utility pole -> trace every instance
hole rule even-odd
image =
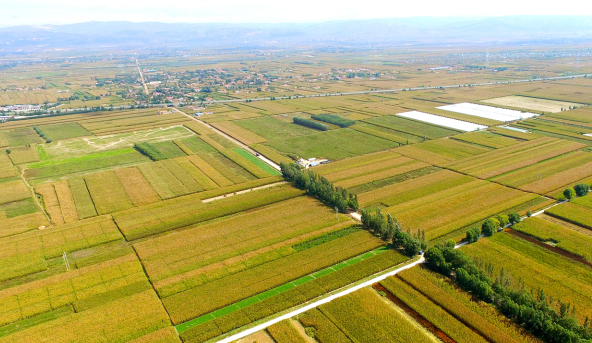
[[[68,261],[66,252],[64,252],[63,255],[63,259],[65,263],[65,265],[67,269],[68,272],[70,269],[69,261]]]

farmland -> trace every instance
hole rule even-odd
[[[129,56],[109,47],[109,57],[93,60],[99,52],[90,51],[78,57],[49,49],[43,59],[0,66],[1,103],[19,103],[20,99],[52,103],[47,116],[24,112],[0,125],[0,342],[215,342],[262,324],[270,324],[244,342],[310,343],[397,342],[482,342],[543,343],[496,306],[461,287],[462,270],[445,275],[431,269],[418,254],[467,241],[467,230],[476,231],[509,214],[523,216],[521,223],[458,248],[490,277],[534,295],[540,287],[559,311],[560,301],[576,305],[575,317],[581,325],[592,312],[590,269],[592,234],[592,197],[586,194],[562,203],[564,189],[581,183],[592,184],[591,132],[590,77],[509,83],[501,82],[575,74],[571,58],[508,58],[531,51],[533,47],[496,47],[509,54],[482,68],[478,46],[457,54],[435,46],[413,52],[389,49],[361,56],[354,46],[338,53],[310,48],[259,53],[242,49],[188,49],[186,57],[146,51]],[[139,79],[138,68],[144,73],[148,95]],[[293,163],[311,164],[305,171],[294,167]],[[275,324],[270,320],[298,312]],[[581,63],[582,74],[591,68]],[[55,74],[43,69],[51,64]]]

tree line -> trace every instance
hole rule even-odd
[[[33,126],[33,128],[41,138],[43,138],[46,142],[47,143],[51,143],[52,141],[51,139],[47,137],[45,133],[39,127],[35,126]]]
[[[581,184],[578,184],[572,188],[571,187],[564,190],[563,194],[567,200],[571,200],[577,197],[581,197],[587,195],[590,190],[590,186],[589,185],[584,183],[579,183]]]
[[[287,164],[281,161],[280,166],[283,177],[288,181],[292,182],[294,186],[307,192],[329,206],[337,208],[339,212],[344,213],[349,209],[356,211],[359,209],[357,195],[350,193],[345,189],[341,187],[336,187],[328,180],[324,177],[315,173],[309,169],[304,169],[294,163]]]
[[[380,235],[381,238],[392,245],[395,249],[402,250],[407,255],[411,257],[418,255],[423,250],[427,248],[428,242],[425,236],[425,231],[418,231],[412,235],[409,229],[405,232],[397,219],[389,214],[385,217],[379,209],[373,212],[362,210],[361,213],[361,219],[363,226],[376,234]]]
[[[327,114],[320,114],[318,115],[312,115],[311,118],[316,120],[333,124],[342,127],[342,128],[350,126],[355,124],[355,121],[341,117],[337,115]]]
[[[322,131],[326,131],[330,129],[327,125],[314,121],[306,119],[295,117],[293,117],[293,122],[300,125],[314,129],[315,129]]]
[[[454,249],[455,242],[451,240],[444,244],[439,244],[427,250],[425,254],[427,266],[432,270],[452,279],[463,289],[471,293],[479,299],[492,305],[512,321],[528,330],[537,337],[549,343],[566,343],[592,342],[592,332],[590,328],[590,321],[587,317],[581,326],[575,318],[575,307],[559,300],[555,301],[547,297],[542,289],[528,292],[525,288],[521,279],[514,288],[510,276],[506,274],[503,267],[493,280],[494,270],[493,265],[473,261],[469,256],[458,250]]]
[[[142,142],[144,143],[138,143],[134,144],[134,148],[144,155],[150,158],[151,160],[156,161],[167,159],[167,156],[160,151],[153,145],[147,142]]]
[[[496,217],[489,218],[485,220],[482,224],[480,229],[476,227],[470,229],[466,232],[466,236],[465,240],[470,243],[477,242],[481,235],[486,236],[491,236],[497,232],[501,228],[505,228],[509,224],[515,224],[521,222],[521,217],[518,213],[514,212],[507,215],[501,214]],[[530,216],[530,211],[528,211],[528,216]]]

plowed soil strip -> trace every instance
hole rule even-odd
[[[455,341],[439,329],[425,318],[418,313],[412,309],[399,299],[393,294],[387,290],[381,285],[377,283],[373,285],[374,289],[380,292],[384,292],[387,298],[402,309],[408,314],[425,327],[445,343],[456,343]]]
[[[583,258],[579,256],[572,253],[566,251],[562,249],[540,241],[537,239],[515,230],[509,229],[509,228],[505,230],[511,234],[540,246],[568,258],[584,264],[588,266],[588,267],[592,267],[592,263],[589,262]]]

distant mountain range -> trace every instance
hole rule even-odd
[[[29,50],[74,47],[102,47],[106,46],[127,47],[230,47],[285,46],[297,44],[319,44],[362,46],[370,44],[439,44],[494,43],[509,44],[514,43],[551,44],[592,43],[592,16],[505,16],[501,17],[467,18],[455,17],[442,18],[426,17],[349,21],[334,21],[310,24],[172,24],[153,22],[88,22],[68,25],[22,26],[0,28],[0,51],[7,52],[22,49]]]

